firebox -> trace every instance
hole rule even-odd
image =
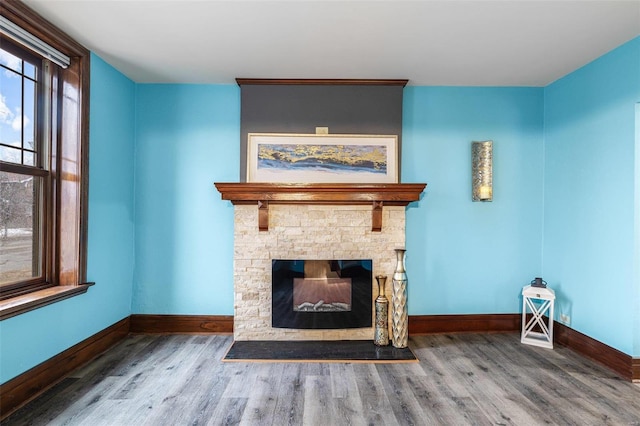
[[[372,327],[372,260],[287,260],[273,259],[272,264],[272,327],[277,328],[306,329],[335,329]]]

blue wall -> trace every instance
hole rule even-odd
[[[409,314],[435,314],[512,313],[520,310],[519,294],[523,286],[540,273],[542,222],[541,210],[542,190],[542,140],[543,88],[495,88],[407,87],[405,91],[402,164],[402,182],[427,182],[428,186],[422,201],[407,208],[407,272],[409,276]],[[494,160],[493,169],[494,197],[492,202],[471,202],[471,141],[494,140]]]
[[[549,284],[556,289],[558,312],[570,315],[572,328],[629,354],[640,355],[640,348],[633,348],[634,336],[639,332],[634,314],[639,290],[639,283],[636,266],[638,230],[636,226],[639,212],[636,206],[638,184],[635,160],[635,103],[640,101],[640,37],[624,45],[545,88],[545,154],[544,247],[543,270]]]
[[[426,198],[410,210],[407,260],[410,273],[410,314],[445,313],[516,312],[519,308],[518,290],[540,271],[542,227],[540,205],[542,194],[542,89],[460,88],[406,88],[403,164],[403,181],[430,182]],[[233,220],[231,204],[222,200],[211,184],[215,181],[236,181],[238,177],[239,151],[239,88],[231,86],[160,85],[138,85],[136,152],[136,274],[133,303],[133,313],[166,314],[233,314]],[[496,162],[495,198],[493,203],[472,203],[470,196],[470,144],[473,139],[495,139],[495,150]]]
[[[88,280],[97,282],[87,293],[0,322],[0,384],[18,375],[130,315],[134,264],[134,194],[133,190],[134,170],[134,124],[135,87],[134,83],[93,54],[91,60],[90,173],[89,220],[88,241]]]
[[[169,85],[137,85],[136,172],[136,273],[133,300],[133,312],[143,314],[204,314],[233,315],[233,206],[228,202],[224,202],[212,183],[238,181],[240,126],[240,91],[237,86]]]

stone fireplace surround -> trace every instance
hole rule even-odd
[[[215,183],[223,198],[234,203],[234,340],[367,340],[373,338],[373,327],[329,330],[272,328],[271,273],[271,259],[373,259],[373,277],[379,274],[387,275],[386,296],[391,301],[391,276],[395,267],[395,248],[405,247],[405,206],[418,199],[426,184],[381,184],[371,185],[349,184],[275,184],[253,183]],[[378,296],[377,284],[372,279],[373,299]]]

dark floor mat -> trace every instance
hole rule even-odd
[[[417,358],[409,348],[395,348],[391,345],[382,347],[374,345],[373,341],[234,341],[222,361],[263,361],[286,362],[418,362]]]

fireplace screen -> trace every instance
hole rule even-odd
[[[272,326],[278,328],[325,329],[370,327],[372,318],[372,260],[272,260]]]

